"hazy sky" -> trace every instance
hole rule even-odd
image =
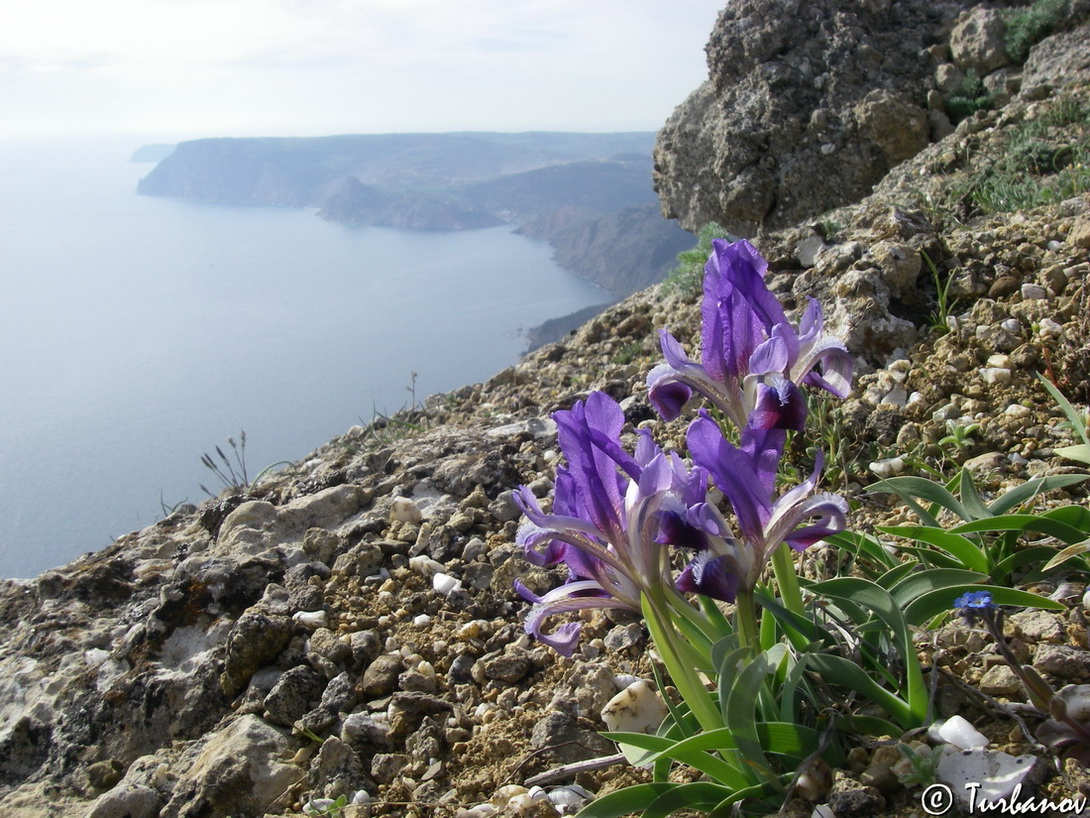
[[[137,134],[173,140],[218,135],[318,135],[335,133],[466,130],[561,130],[594,131],[657,130],[676,106],[706,77],[703,48],[724,0],[35,0],[3,3],[0,9],[0,136],[59,134]]]

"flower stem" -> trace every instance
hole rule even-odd
[[[740,589],[737,593],[735,601],[735,626],[738,634],[740,646],[748,649],[755,653],[759,645],[759,633],[756,615],[756,603],[752,589]]]
[[[641,609],[653,641],[674,684],[703,730],[710,731],[724,727],[721,714],[694,667],[683,660],[681,646],[675,641],[681,638],[677,633],[669,616],[663,612],[667,609],[653,598],[645,591],[641,596]]]
[[[794,562],[793,553],[787,543],[781,543],[773,553],[772,560],[773,571],[784,607],[800,616],[804,615],[803,601]]]

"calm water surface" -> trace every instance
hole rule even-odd
[[[200,464],[200,455],[245,429],[250,476],[275,461],[299,459],[351,425],[407,404],[413,371],[418,397],[483,380],[516,360],[525,347],[524,328],[608,299],[605,292],[552,264],[550,247],[499,228],[458,233],[428,233],[330,224],[305,210],[205,205],[134,195],[135,184],[152,166],[127,162],[142,140],[0,143],[0,576],[31,576],[109,543],[112,538],[156,521],[165,505],[203,500],[200,482],[214,489],[215,477]]]

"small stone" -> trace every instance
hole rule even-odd
[[[280,678],[266,697],[263,704],[268,721],[290,727],[313,707],[323,692],[324,682],[314,670],[305,665],[299,665],[285,672]]]
[[[980,370],[981,376],[985,383],[992,385],[997,385],[1010,383],[1012,379],[1011,369],[998,367],[985,367]]]
[[[508,684],[514,684],[521,680],[530,670],[530,663],[528,655],[524,651],[516,649],[510,652],[502,654],[484,662],[483,667],[484,675],[489,679],[502,681]]]
[[[435,574],[432,578],[433,589],[440,594],[444,596],[449,596],[458,591],[462,590],[462,584],[460,580],[446,573],[440,572]]]
[[[1021,285],[1021,295],[1024,300],[1039,300],[1048,298],[1048,292],[1046,288],[1038,284],[1026,282]]]
[[[1044,642],[1056,644],[1063,643],[1066,639],[1066,630],[1063,619],[1058,615],[1042,610],[1026,610],[1013,615],[1008,620],[1016,625],[1024,638],[1027,642],[1036,643]]]
[[[360,685],[361,691],[365,696],[374,697],[387,695],[394,690],[403,667],[400,655],[384,654],[373,660],[364,673]]]
[[[1042,644],[1037,647],[1033,664],[1039,672],[1048,673],[1066,681],[1081,682],[1090,680],[1090,651],[1066,645],[1056,645]]]
[[[989,668],[980,679],[979,684],[981,691],[990,695],[1010,697],[1019,694],[1022,690],[1022,684],[1018,677],[1008,665],[1001,664]]]
[[[653,733],[662,723],[668,713],[666,706],[657,692],[644,680],[638,680],[617,694],[606,704],[601,713],[601,718],[609,730],[615,732]]]
[[[838,818],[870,818],[880,812],[885,807],[885,799],[877,789],[863,784],[839,770],[834,773],[834,783],[829,795],[828,804]]]
[[[317,611],[300,611],[293,614],[292,619],[310,630],[315,630],[328,627],[328,614],[323,610]]]
[[[413,500],[400,496],[394,498],[391,504],[390,513],[390,517],[391,521],[404,522],[415,524],[419,524],[422,520],[422,514],[418,505]]]
[[[987,746],[989,742],[987,738],[973,727],[964,717],[956,715],[944,721],[932,725],[928,732],[929,736],[940,741],[945,742],[964,750]]]

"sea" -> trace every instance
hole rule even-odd
[[[151,524],[181,502],[198,503],[222,486],[200,459],[246,434],[245,459],[250,478],[270,464],[301,459],[335,436],[435,393],[482,381],[517,361],[526,346],[525,330],[543,321],[611,300],[603,290],[554,264],[548,244],[516,235],[510,227],[447,233],[350,226],[324,221],[311,209],[218,205],[136,195],[135,186],[154,165],[129,161],[145,140],[135,137],[0,141],[0,578],[31,577]]]

